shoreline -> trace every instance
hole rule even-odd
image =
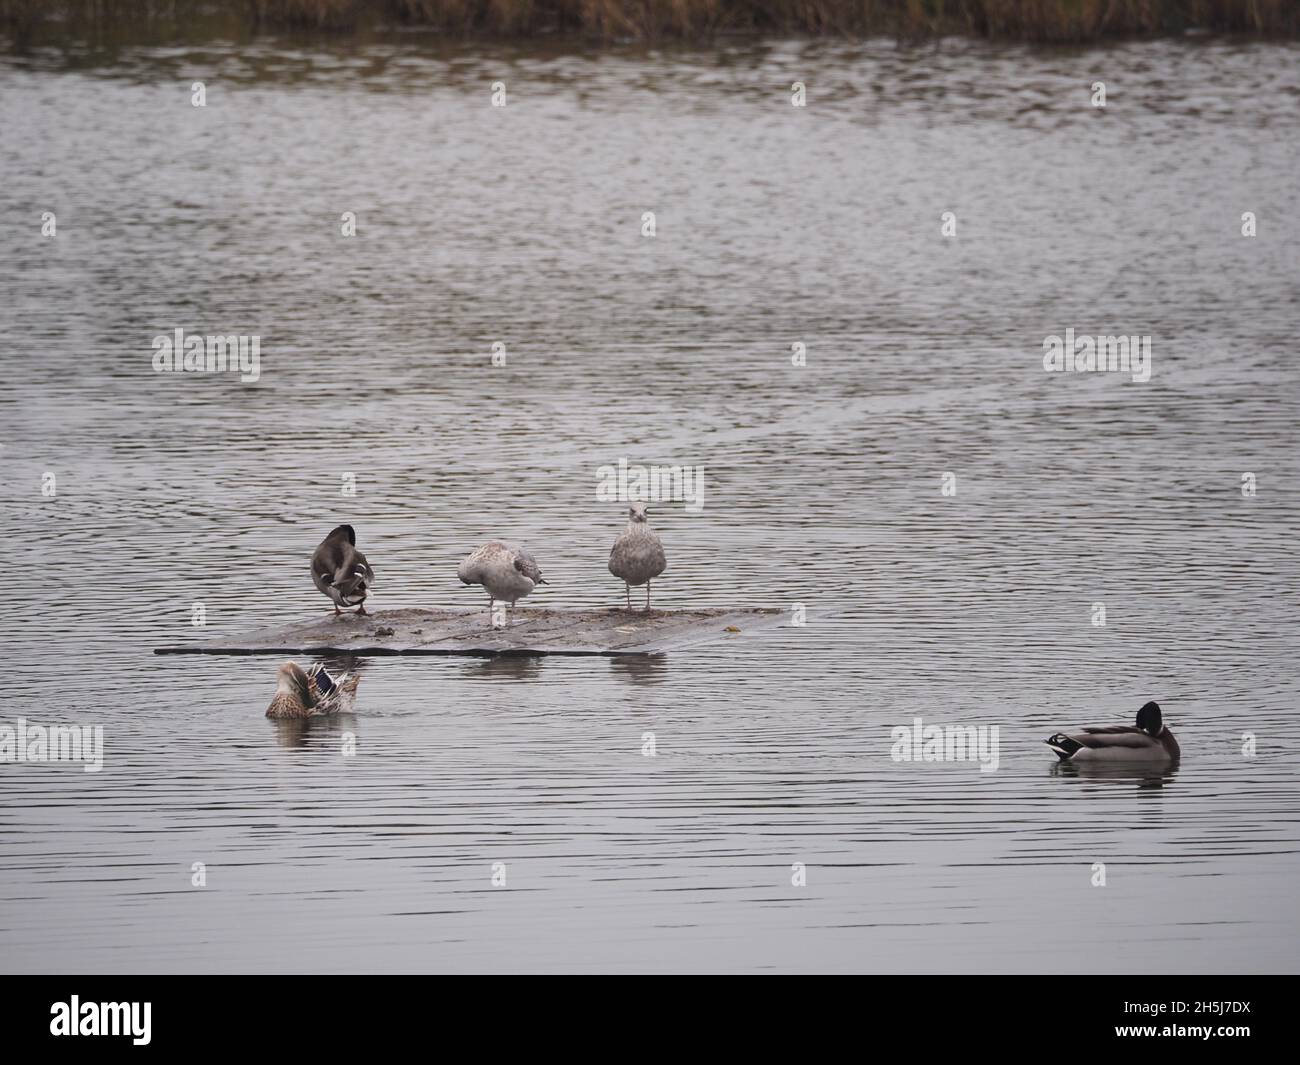
[[[1036,3],[1007,0],[827,0],[803,4],[788,0],[465,0],[179,0],[159,5],[143,0],[110,8],[93,0],[0,0],[0,39],[10,51],[61,44],[86,45],[196,43],[250,39],[270,34],[316,37],[335,42],[431,37],[443,43],[562,44],[574,47],[718,43],[781,36],[850,41],[885,38],[919,45],[950,37],[1001,43],[1084,45],[1110,41],[1241,36],[1262,40],[1300,38],[1300,5],[1283,0],[1040,0]]]

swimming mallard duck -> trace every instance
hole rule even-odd
[[[458,578],[466,585],[478,584],[485,588],[489,597],[489,610],[494,600],[507,601],[512,609],[518,599],[525,597],[539,584],[546,584],[537,562],[526,549],[493,539],[472,553],[458,565]]]
[[[311,572],[314,585],[335,603],[335,615],[341,614],[340,606],[358,606],[358,615],[366,615],[364,601],[374,580],[374,574],[364,554],[355,548],[356,538],[352,525],[341,525],[334,528],[315,550],[311,560]]]
[[[630,611],[630,586],[646,585],[646,611],[650,606],[650,581],[666,569],[666,558],[661,540],[648,524],[648,511],[645,503],[635,502],[629,507],[629,520],[625,531],[616,541],[611,551],[608,568],[613,575],[624,580],[627,606]]]
[[[297,719],[331,714],[351,709],[359,677],[346,673],[337,679],[332,677],[323,665],[318,664],[305,671],[294,662],[286,662],[278,669],[276,693],[266,711],[266,717],[276,719]]]
[[[1136,726],[1122,726],[1086,728],[1080,733],[1072,734],[1057,733],[1045,741],[1062,761],[1177,761],[1180,756],[1180,748],[1172,733],[1163,725],[1161,710],[1157,702],[1149,701],[1137,712]]]

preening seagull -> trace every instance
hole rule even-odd
[[[666,559],[661,539],[648,525],[648,511],[644,503],[636,502],[629,507],[629,521],[625,531],[616,541],[611,551],[608,570],[615,576],[624,580],[627,605],[630,611],[630,586],[646,585],[646,610],[650,609],[650,581],[666,569]]]
[[[521,547],[493,539],[474,551],[459,564],[457,573],[460,580],[467,585],[480,584],[488,593],[490,610],[494,600],[507,601],[512,609],[518,599],[525,597],[539,584],[546,584],[537,562],[529,552]]]

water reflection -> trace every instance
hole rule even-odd
[[[358,735],[358,716],[351,712],[296,719],[266,719],[274,727],[277,745],[291,749],[316,748],[330,748],[336,751],[342,751],[345,745],[353,745]]]
[[[670,656],[666,654],[638,654],[634,655],[610,655],[610,675],[620,680],[635,684],[650,685],[661,684],[668,679]]]
[[[548,656],[535,654],[505,653],[473,658],[467,663],[466,670],[469,677],[480,680],[528,681],[537,679],[541,676]]]
[[[1179,762],[1144,765],[1137,763],[1114,763],[1065,761],[1052,766],[1049,772],[1063,778],[1122,784],[1130,784],[1142,789],[1158,789],[1173,781],[1180,767]]]
[[[360,678],[367,663],[372,660],[365,656],[343,655],[324,655],[316,659],[328,669],[332,676],[337,677],[345,672],[355,674]]]

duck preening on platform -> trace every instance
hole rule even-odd
[[[1057,733],[1045,741],[1062,762],[1107,761],[1177,761],[1180,757],[1180,748],[1171,731],[1163,725],[1161,709],[1155,701],[1149,701],[1138,712],[1135,726],[1122,726],[1087,728],[1076,734]]]
[[[629,509],[629,520],[625,531],[616,541],[611,551],[608,567],[611,573],[624,581],[627,606],[630,611],[630,586],[646,585],[646,611],[650,606],[650,581],[666,569],[666,558],[660,537],[649,527],[647,506],[641,502],[634,502]]]
[[[486,590],[489,598],[489,613],[495,600],[507,602],[512,610],[518,599],[525,597],[539,584],[549,583],[542,578],[539,565],[530,553],[521,547],[500,541],[493,540],[474,551],[459,564],[457,572],[459,579],[466,585],[480,585]]]
[[[341,607],[356,606],[358,615],[366,615],[364,601],[374,581],[374,575],[365,555],[355,548],[356,538],[353,526],[344,524],[334,528],[315,550],[311,562],[312,583],[335,603],[335,615],[341,614]]]
[[[276,719],[297,719],[331,714],[351,709],[359,678],[355,675],[346,673],[337,678],[332,677],[323,665],[318,664],[305,671],[294,662],[286,662],[278,669],[276,693],[266,711],[266,717]]]

